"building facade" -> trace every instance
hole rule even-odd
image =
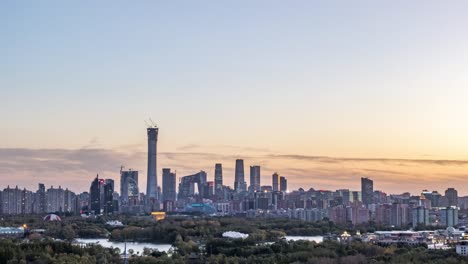
[[[187,176],[182,177],[179,184],[179,188],[178,199],[181,200],[189,198],[194,196],[197,194],[203,197],[203,187],[207,182],[207,176],[206,172],[202,171],[199,172],[199,173]]]
[[[367,205],[373,204],[373,197],[374,193],[373,186],[373,181],[367,178],[361,178],[361,191],[362,201],[364,205],[369,206]]]
[[[279,177],[278,173],[275,172],[272,176],[272,188],[274,192],[279,191]]]
[[[260,170],[260,166],[251,166],[250,169],[250,184],[249,191],[254,192],[260,191]]]
[[[171,168],[164,168],[162,171],[162,184],[163,188],[162,192],[163,196],[162,200],[165,201],[176,201],[176,174],[171,172]]]
[[[103,206],[104,212],[104,214],[113,214],[115,210],[114,201],[114,195],[113,197],[114,191],[114,180],[110,179],[106,179],[104,182],[103,190],[104,194],[103,196],[104,200]]]
[[[458,193],[456,189],[452,188],[448,188],[445,192],[445,196],[447,200],[448,206],[458,206]]]
[[[157,169],[157,148],[158,134],[159,130],[156,126],[147,128],[148,144],[148,150],[147,173],[147,187],[146,194],[147,204],[148,210],[152,211],[156,210],[158,198]]]
[[[244,161],[241,159],[237,159],[236,161],[235,170],[235,174],[234,191],[238,193],[246,191],[246,184],[244,174]]]
[[[458,225],[458,208],[454,206],[451,206],[441,209],[441,215],[440,219],[443,226],[450,227],[454,227]]]
[[[101,195],[100,184],[101,186],[100,180],[97,175],[93,181],[92,181],[90,189],[90,211],[96,215],[99,215],[101,212]]]
[[[280,191],[282,192],[286,192],[287,190],[287,181],[286,177],[282,176],[280,178]]]
[[[55,188],[52,186],[48,189],[47,190],[46,194],[47,206],[47,212],[50,213],[60,212],[64,212],[65,204],[65,190],[61,188],[61,186],[58,187],[60,188]]]
[[[120,190],[121,205],[125,205],[129,204],[130,200],[138,200],[139,193],[138,182],[138,171],[129,170],[127,171],[121,171]]]
[[[218,197],[222,196],[223,190],[223,180],[222,165],[221,163],[217,163],[216,165],[215,163],[215,177],[214,175],[215,183],[215,193]]]
[[[422,206],[418,206],[420,207],[414,208],[412,210],[412,223],[413,227],[417,227],[415,226],[420,225],[426,226],[429,225],[429,209],[426,208]]]

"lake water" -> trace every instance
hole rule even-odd
[[[315,241],[316,243],[320,243],[323,242],[323,236],[285,236],[285,239],[289,241],[296,241],[300,240]]]
[[[169,244],[142,243],[136,242],[127,242],[127,254],[129,249],[133,249],[135,255],[136,253],[142,254],[144,248],[156,249],[159,251],[166,252],[173,247]],[[98,244],[104,247],[109,248],[113,247],[114,248],[119,248],[122,254],[124,250],[124,242],[117,242],[109,241],[106,239],[88,239],[78,238],[75,242],[82,244],[87,244],[91,243],[94,244]],[[314,241],[317,243],[323,242],[323,236],[285,236],[285,239],[289,241],[296,241],[301,240]]]
[[[167,252],[172,246],[169,244],[161,244],[147,243],[131,242],[127,242],[127,254],[129,249],[133,249],[135,255],[138,251],[140,255],[142,253],[144,248],[148,248],[155,249],[162,252]],[[124,249],[124,243],[122,242],[117,242],[109,241],[106,239],[85,239],[80,238],[76,239],[76,241],[81,244],[95,243],[107,248],[111,248],[111,247],[120,249],[121,253],[123,253]]]

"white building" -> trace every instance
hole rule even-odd
[[[23,236],[24,234],[24,228],[22,227],[17,228],[9,227],[0,227],[0,237],[13,236]]]
[[[463,256],[468,256],[468,241],[463,241],[459,242],[456,246],[456,253]]]

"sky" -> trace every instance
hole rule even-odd
[[[115,179],[118,187],[120,165],[140,171],[140,190],[146,190],[146,121],[150,118],[160,127],[158,147],[158,176],[161,183],[160,168],[169,167],[180,177],[205,170],[213,180],[215,162],[223,163],[225,184],[233,186],[235,158],[244,158],[247,183],[249,165],[262,165],[262,185],[271,185],[271,174],[276,171],[288,178],[288,189],[360,189],[360,176],[374,179],[374,188],[390,193],[409,191],[416,194],[425,189],[443,191],[449,187],[456,187],[461,195],[467,195],[468,157],[468,86],[468,34],[466,34],[468,3],[464,1],[220,1],[42,1],[6,1],[0,2],[0,130],[0,188],[10,185],[36,190],[38,182],[79,191],[88,190],[94,175]]]

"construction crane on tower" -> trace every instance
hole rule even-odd
[[[157,128],[157,126],[155,122],[150,118],[149,119],[144,121],[147,127],[150,128]]]

